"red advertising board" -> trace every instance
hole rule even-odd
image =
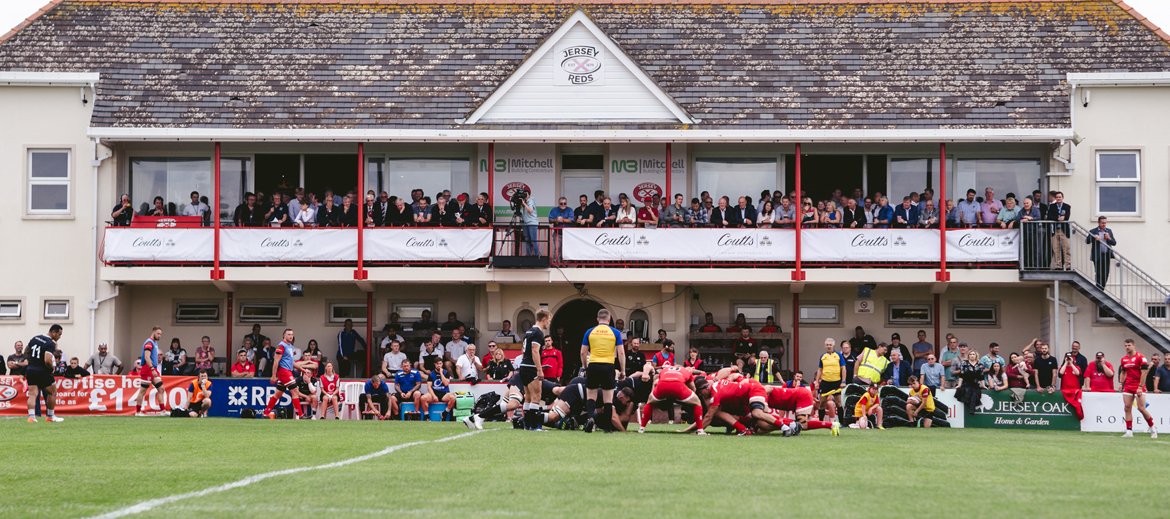
[[[133,377],[109,375],[97,375],[79,379],[56,378],[56,413],[63,415],[131,415],[135,413],[137,401],[131,401],[138,387],[138,380]],[[27,415],[26,383],[23,377],[0,376],[0,416]],[[176,376],[165,376],[163,380],[167,404],[173,407],[186,407],[188,402],[186,389],[196,377]],[[157,390],[151,386],[144,410],[157,411]]]

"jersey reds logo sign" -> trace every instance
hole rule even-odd
[[[632,193],[635,199],[640,201],[645,204],[651,202],[654,196],[661,196],[663,192],[662,188],[658,184],[651,182],[647,182],[636,185]]]
[[[559,50],[559,63],[558,84],[577,85],[590,84],[599,81],[601,77],[599,73],[602,66],[599,48],[589,45],[576,45]]]
[[[514,193],[518,190],[522,189],[527,192],[531,193],[531,188],[526,184],[522,182],[510,182],[502,187],[501,194],[505,200],[510,202]]]
[[[7,402],[13,400],[20,392],[14,387],[8,384],[0,384],[0,402]]]
[[[172,228],[177,227],[177,221],[172,218],[162,218],[156,221],[156,227],[163,228]]]

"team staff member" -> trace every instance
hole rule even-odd
[[[523,419],[526,430],[543,431],[543,427],[545,407],[541,398],[544,376],[541,368],[540,351],[544,344],[544,339],[551,322],[551,313],[546,309],[540,309],[536,314],[536,323],[525,334],[522,350],[520,367],[518,371],[521,383],[524,388],[524,407]]]
[[[826,337],[824,344],[826,353],[821,356],[814,380],[814,385],[817,389],[818,395],[818,407],[825,408],[825,416],[836,419],[837,415],[837,409],[841,407],[840,397],[842,379],[846,365],[846,361],[842,355],[835,351],[835,339]]]
[[[918,377],[914,376],[909,376],[909,383],[910,389],[906,407],[908,418],[911,422],[915,422],[920,414],[922,415],[922,428],[930,428],[932,424],[932,416],[935,410],[935,404],[933,395],[929,387],[920,383]]]
[[[208,378],[206,370],[200,370],[196,381],[192,382],[188,387],[189,407],[189,415],[192,417],[205,417],[211,405],[211,382]]]
[[[853,382],[864,386],[881,383],[882,378],[882,374],[890,363],[890,359],[885,356],[887,349],[886,345],[880,344],[875,349],[865,348],[859,356],[856,365],[856,374]]]
[[[615,385],[615,370],[614,363],[615,357],[620,364],[620,369],[616,372],[618,378],[624,379],[626,371],[626,360],[621,332],[609,324],[611,316],[609,311],[604,308],[598,311],[597,318],[598,324],[585,332],[581,347],[581,361],[586,370],[586,385],[587,393],[586,408],[587,418],[584,428],[585,433],[591,433],[596,426],[597,398],[600,391],[602,403],[602,415],[608,418],[612,412],[613,392]]]
[[[60,339],[63,330],[60,325],[55,324],[50,327],[48,335],[40,335],[33,337],[25,348],[27,366],[24,372],[28,388],[27,397],[28,421],[34,424],[37,420],[35,415],[37,408],[38,397],[43,393],[46,410],[46,422],[63,422],[62,418],[55,416],[55,382],[53,374],[53,368],[55,361],[56,341]]]

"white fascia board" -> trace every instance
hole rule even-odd
[[[0,86],[62,86],[66,87],[89,86],[96,84],[100,79],[100,73],[54,72],[1,71],[0,72]]]
[[[1089,86],[1114,86],[1118,87],[1135,86],[1170,86],[1170,72],[1107,72],[1103,73],[1067,73],[1067,82],[1074,87]]]
[[[1024,129],[906,129],[884,130],[649,130],[595,129],[565,130],[530,129],[502,130],[426,129],[265,129],[144,127],[90,127],[87,136],[108,141],[211,142],[453,142],[570,143],[578,142],[639,143],[768,143],[789,142],[814,143],[951,142],[1052,142],[1075,137],[1072,128]]]

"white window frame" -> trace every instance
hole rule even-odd
[[[240,303],[238,313],[238,322],[242,324],[280,324],[285,322],[285,303],[278,301],[249,301]],[[275,307],[279,309],[279,314],[275,319],[248,317],[244,316],[245,309],[252,307]]]
[[[414,321],[420,317],[405,316],[401,310],[401,306],[428,306],[432,314],[432,321],[439,323],[440,321],[436,320],[436,314],[437,302],[433,300],[402,300],[398,301],[392,301],[390,304],[391,313],[398,313],[403,328],[403,332],[409,331],[413,332],[412,325]],[[418,313],[421,315],[421,311]]]
[[[0,312],[0,321],[13,322],[21,322],[24,318],[24,300],[19,298],[5,298],[0,300],[0,308],[15,306],[16,314],[9,313],[7,314]]]
[[[73,194],[72,184],[73,174],[73,152],[72,148],[50,147],[29,147],[25,149],[26,171],[25,178],[26,186],[25,190],[26,198],[24,206],[25,215],[35,217],[63,217],[72,216],[73,210],[72,198]],[[66,157],[66,176],[58,178],[33,178],[33,155],[37,153],[64,153]],[[66,210],[33,209],[32,204],[33,198],[32,193],[34,186],[66,186]]]
[[[837,326],[841,324],[841,303],[819,302],[811,302],[809,303],[802,303],[799,308],[798,318],[801,325],[809,325],[814,326],[818,325],[831,326]],[[831,319],[806,318],[802,315],[804,310],[809,308],[826,309],[832,309],[835,314],[835,318]]]
[[[1112,315],[1106,316],[1102,315],[1103,312],[1113,313],[1106,307],[1101,305],[1094,305],[1096,311],[1094,315],[1094,323],[1098,325],[1121,325],[1121,321]]]
[[[51,299],[47,298],[47,299],[42,300],[42,319],[47,321],[52,320],[71,320],[72,308],[71,300],[59,298]],[[63,303],[65,306],[65,312],[62,314],[50,314],[49,309],[50,305],[58,305]]]
[[[995,303],[985,302],[967,302],[959,304],[954,304],[950,305],[950,325],[956,327],[996,327],[1001,325],[1001,318],[999,305]],[[962,309],[992,310],[994,317],[992,321],[980,321],[962,320],[958,319],[956,313]]]
[[[223,316],[223,309],[222,302],[211,300],[175,300],[172,316],[173,324],[178,326],[187,325],[198,325],[202,326],[212,324],[221,324]],[[188,305],[195,306],[193,305],[212,307],[216,308],[215,320],[201,320],[197,319],[181,318],[180,311],[183,307]]]
[[[1095,208],[1097,216],[1140,217],[1142,213],[1142,149],[1103,149],[1095,150],[1094,157],[1095,170],[1094,175],[1095,179],[1094,190]],[[1131,187],[1135,189],[1135,210],[1131,212],[1106,212],[1101,210],[1102,197],[1100,191],[1102,187]],[[1133,155],[1135,159],[1135,177],[1131,179],[1124,179],[1102,178],[1101,157],[1106,155]]]
[[[353,300],[347,301],[343,300],[341,301],[330,301],[327,305],[327,312],[326,320],[327,324],[334,325],[344,324],[346,319],[351,319],[354,324],[365,324],[368,320],[368,312],[366,317],[361,318],[347,317],[338,317],[335,312],[335,309],[342,308],[359,308],[363,310],[367,309],[366,303]]]
[[[1170,309],[1165,302],[1148,302],[1144,305],[1146,314],[1145,319],[1153,321],[1165,321],[1170,318]],[[1160,311],[1161,316],[1155,316],[1151,315],[1151,310]]]
[[[630,338],[638,338],[648,342],[651,338],[651,320],[649,312],[644,308],[634,308],[627,317],[626,323],[629,333]],[[645,323],[645,328],[642,335],[636,335],[634,332],[634,322],[641,321]],[[639,312],[646,317],[644,319],[635,319],[635,313]],[[656,332],[652,337],[657,337]]]
[[[893,302],[886,304],[886,308],[885,315],[887,324],[895,326],[912,325],[930,325],[934,323],[933,305],[929,303],[905,302]],[[894,319],[892,314],[896,309],[919,310],[925,310],[927,314],[926,319]]]

